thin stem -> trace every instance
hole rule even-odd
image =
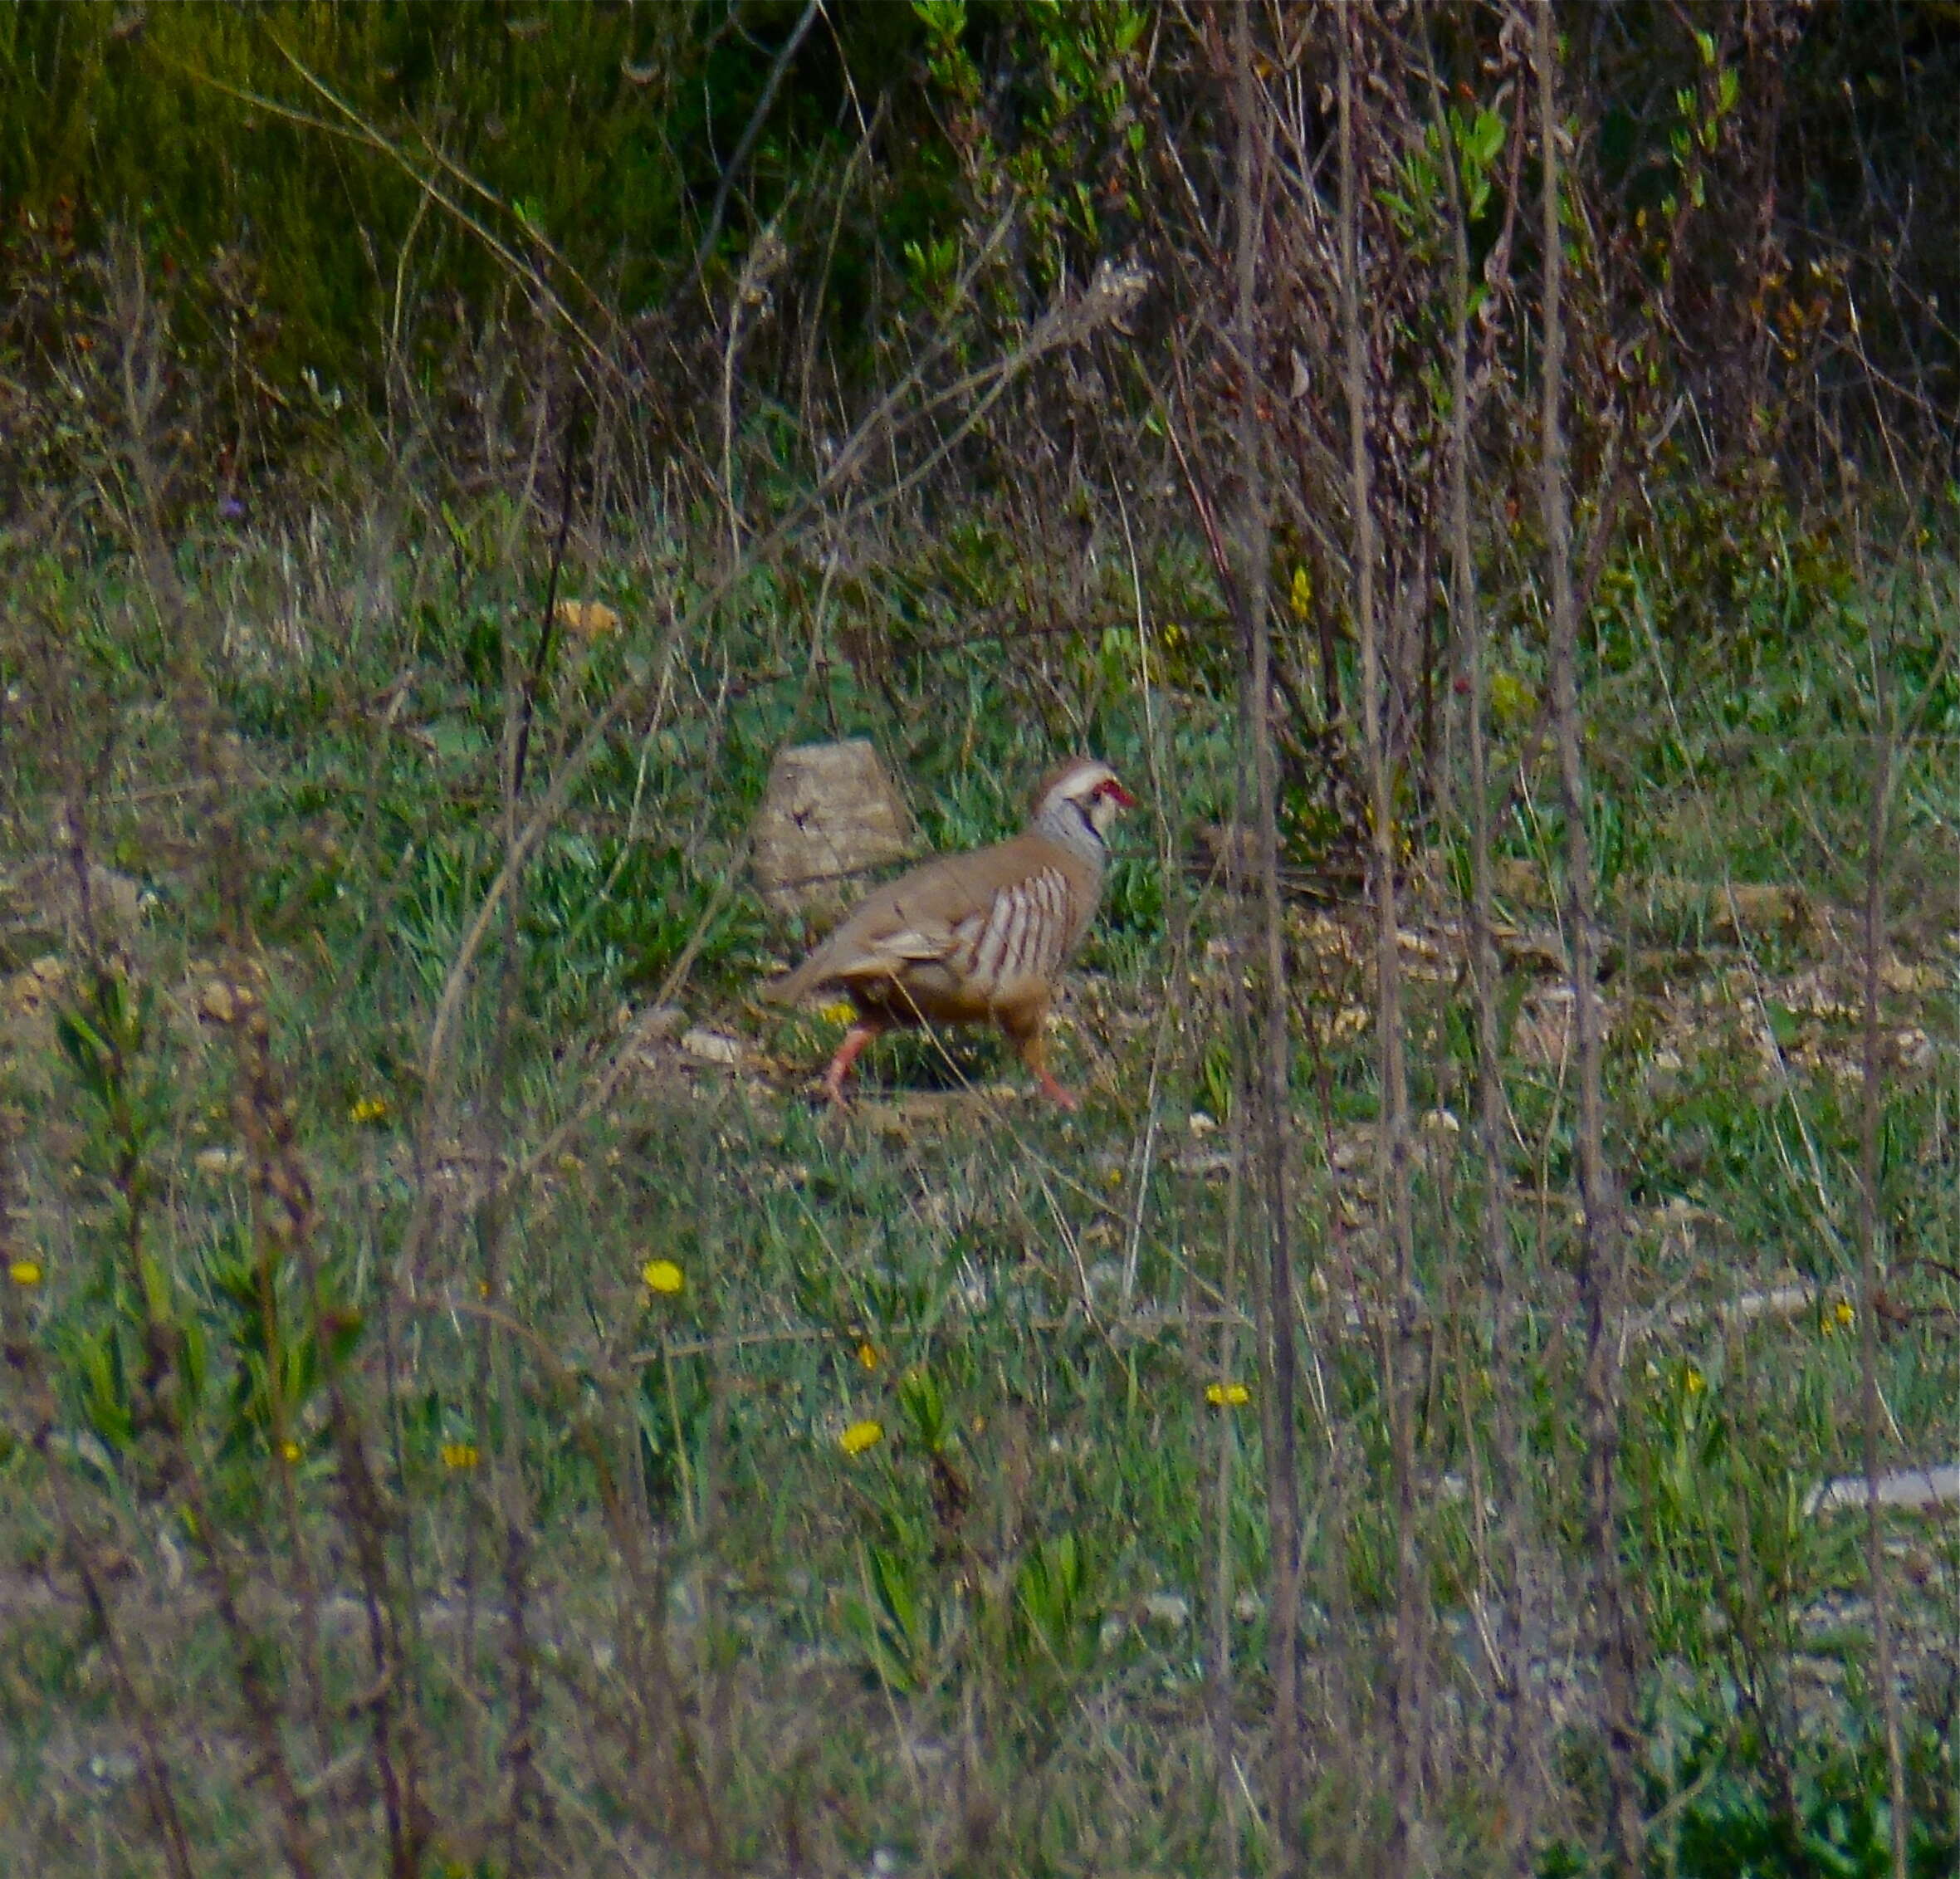
[[[1563,251],[1552,0],[1535,0],[1535,50],[1542,164],[1542,235],[1544,272],[1540,458],[1542,509],[1550,573],[1552,710],[1565,828],[1567,914],[1579,1087],[1577,1152],[1581,1216],[1579,1293],[1585,1327],[1587,1529],[1608,1780],[1607,1855],[1613,1870],[1631,1876],[1639,1870],[1642,1842],[1632,1649],[1620,1567],[1617,1477],[1620,1375],[1618,1337],[1623,1280],[1615,1203],[1605,1156],[1602,1085],[1603,1022],[1597,981],[1597,942],[1577,686],[1577,606],[1572,577],[1572,535],[1567,448],[1562,418],[1564,388]]]
[[[1296,1869],[1305,1856],[1300,1837],[1304,1777],[1298,1656],[1300,1517],[1298,1471],[1296,1314],[1288,1189],[1291,1034],[1277,843],[1277,769],[1271,723],[1272,663],[1268,592],[1269,542],[1263,439],[1259,412],[1256,308],[1260,212],[1254,179],[1258,159],[1251,26],[1248,0],[1239,0],[1234,12],[1235,90],[1238,125],[1234,208],[1238,241],[1234,340],[1240,378],[1239,434],[1244,491],[1239,580],[1234,584],[1241,646],[1242,720],[1251,741],[1262,891],[1263,1062],[1259,1066],[1262,1174],[1267,1216],[1270,1396],[1266,1461],[1272,1602],[1269,1615],[1270,1670],[1273,1684],[1274,1804],[1280,1845]]]

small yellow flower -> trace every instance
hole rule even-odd
[[[1833,1316],[1837,1324],[1849,1329],[1855,1321],[1855,1309],[1848,1299],[1841,1299],[1835,1303]]]
[[[302,1451],[300,1444],[294,1441],[288,1439],[282,1443],[281,1451],[283,1460],[289,1464],[296,1464],[302,1459]]]
[[[881,1441],[884,1433],[882,1425],[877,1421],[867,1419],[853,1422],[839,1436],[839,1446],[848,1456],[856,1457]]]
[[[1247,1385],[1239,1382],[1216,1382],[1209,1385],[1205,1391],[1205,1401],[1214,1407],[1243,1407],[1249,1402],[1251,1392]]]
[[[451,1442],[443,1444],[440,1451],[440,1458],[444,1467],[452,1470],[461,1471],[476,1468],[480,1459],[478,1448],[473,1444],[464,1442]]]
[[[829,1002],[819,1007],[818,1015],[828,1023],[838,1025],[848,1025],[855,1022],[857,1013],[855,1006],[848,1001],[841,1000]]]
[[[1305,620],[1312,613],[1313,591],[1311,575],[1305,565],[1295,565],[1289,585],[1288,600],[1290,609],[1297,619]]]
[[[558,624],[569,632],[588,641],[602,639],[618,630],[620,617],[616,610],[601,602],[562,599],[557,601],[554,610]]]
[[[1684,1394],[1691,1397],[1703,1392],[1707,1387],[1705,1377],[1695,1365],[1689,1363],[1684,1365],[1682,1376],[1682,1388]]]
[[[39,1263],[32,1259],[22,1257],[12,1260],[7,1266],[8,1278],[13,1284],[25,1288],[37,1285],[42,1280],[43,1270]]]
[[[666,1260],[655,1260],[647,1263],[642,1272],[643,1280],[651,1292],[666,1295],[677,1295],[684,1288],[685,1278],[682,1270],[676,1262]]]
[[[378,1096],[363,1096],[353,1103],[349,1112],[350,1121],[359,1127],[377,1123],[386,1118],[389,1112],[386,1099]]]
[[[881,1355],[875,1345],[867,1340],[858,1343],[856,1353],[857,1361],[866,1372],[876,1371],[881,1361]]]
[[[480,1298],[486,1300],[491,1297],[492,1289],[490,1281],[486,1280],[480,1280],[477,1284]]]

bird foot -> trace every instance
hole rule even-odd
[[[822,1088],[833,1106],[842,1109],[848,1105],[843,1092],[844,1081],[857,1058],[881,1030],[881,1026],[861,1023],[852,1027],[836,1052],[823,1079]]]
[[[1040,1090],[1065,1112],[1074,1113],[1080,1107],[1080,1099],[1047,1072],[1044,1071],[1039,1074],[1038,1081]]]

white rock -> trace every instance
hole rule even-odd
[[[1141,1600],[1139,1608],[1140,1615],[1146,1622],[1173,1629],[1181,1628],[1189,1622],[1190,1614],[1188,1601],[1176,1593],[1159,1593],[1148,1595]]]
[[[723,1065],[733,1065],[740,1063],[744,1054],[744,1045],[739,1039],[700,1027],[692,1027],[683,1034],[679,1044],[683,1053],[700,1061]]]

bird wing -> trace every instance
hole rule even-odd
[[[960,947],[970,922],[984,916],[999,888],[990,849],[943,858],[913,871],[865,899],[797,969],[764,989],[773,1001],[792,1005],[823,986],[885,979],[919,966],[947,962]]]

